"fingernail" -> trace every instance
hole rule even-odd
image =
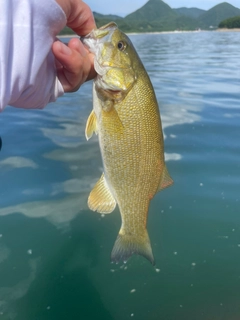
[[[63,43],[59,41],[57,43],[59,51],[60,51],[64,54],[67,55],[71,55],[72,53],[71,49],[66,45]]]

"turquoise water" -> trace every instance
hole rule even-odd
[[[85,124],[92,107],[91,83],[87,83],[76,93],[68,94],[41,111],[30,111],[7,108],[0,116],[0,135],[3,141],[0,159],[0,319],[9,320],[97,319],[178,320],[240,320],[240,147],[240,64],[239,53],[240,33],[197,32],[151,35],[131,35],[132,39],[151,77],[159,103],[164,130],[167,165],[175,182],[174,186],[156,195],[152,201],[149,212],[148,229],[156,261],[156,268],[142,257],[135,256],[122,266],[109,263],[111,250],[120,227],[120,217],[118,209],[110,215],[104,217],[88,210],[86,203],[88,194],[103,171],[96,137],[86,142],[84,134]]]

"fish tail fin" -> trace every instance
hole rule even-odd
[[[149,237],[146,228],[141,236],[132,234],[128,234],[121,229],[117,238],[114,245],[111,255],[111,261],[117,263],[121,261],[125,262],[134,254],[142,255],[144,257],[152,263],[152,265],[156,265],[155,264]]]

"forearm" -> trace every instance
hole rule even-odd
[[[5,1],[0,1],[0,32],[1,36],[0,59],[0,111],[8,104],[16,107],[29,108],[42,108],[49,102],[54,101],[57,97],[63,93],[62,87],[56,76],[54,58],[51,49],[52,44],[56,36],[66,23],[66,17],[63,11],[54,0],[9,0]]]

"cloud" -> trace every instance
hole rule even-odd
[[[182,158],[182,156],[180,154],[174,153],[169,154],[171,153],[165,153],[165,161],[169,161],[172,160],[176,161],[177,160],[181,160]]]
[[[22,168],[27,167],[35,169],[38,168],[38,165],[33,161],[27,158],[23,157],[16,156],[14,157],[9,157],[1,161],[0,162],[0,167],[8,167],[13,169],[14,168]]]
[[[71,196],[65,196],[64,198],[60,199],[41,201],[37,201],[21,203],[16,205],[12,206],[5,207],[0,209],[0,216],[4,216],[15,213],[20,213],[30,218],[46,218],[50,222],[57,227],[68,227],[70,221],[75,218],[77,214],[79,214],[81,210],[87,209],[87,194],[81,195],[78,195]]]

